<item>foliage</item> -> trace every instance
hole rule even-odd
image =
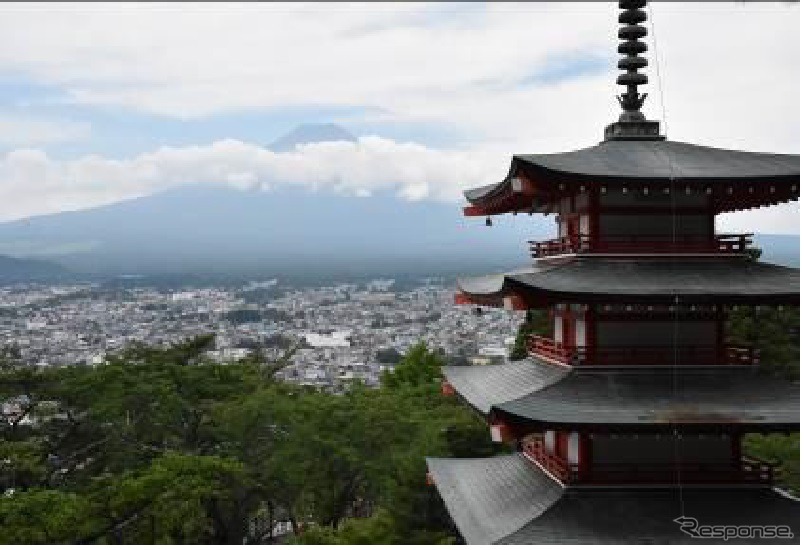
[[[800,495],[800,473],[799,449],[800,433],[786,435],[782,434],[771,434],[767,435],[753,434],[747,435],[744,440],[744,450],[750,456],[773,463],[778,463],[779,465],[776,471],[776,481],[780,486],[789,490],[796,495]]]
[[[528,356],[527,347],[527,340],[530,335],[534,334],[544,336],[550,336],[549,317],[546,309],[532,309],[527,311],[525,319],[518,330],[513,348],[510,355],[510,360],[513,361],[524,359]]]
[[[728,314],[726,332],[729,343],[733,345],[759,348],[761,365],[792,379],[799,379],[799,342],[800,313],[798,307],[786,307],[782,308],[768,307],[755,308],[750,306],[739,306],[731,309]]]
[[[760,352],[760,361],[763,368],[792,380],[799,380],[800,360],[799,338],[800,324],[800,312],[798,307],[786,307],[782,308],[741,306],[732,308],[728,313],[726,325],[726,337],[730,344],[758,348]],[[778,464],[776,471],[776,483],[796,494],[800,493],[799,462],[799,434],[748,434],[743,441],[744,452],[750,456]],[[756,247],[748,250],[750,260],[755,261],[760,258],[762,251]]]
[[[277,363],[267,363],[259,353],[235,364],[221,365],[203,360],[213,341],[206,335],[163,349],[135,346],[97,366],[39,370],[8,364],[0,370],[0,400],[19,405],[0,425],[0,543],[271,543],[277,523],[289,521],[301,542],[366,543],[438,543],[453,540],[452,526],[434,489],[425,485],[425,456],[474,456],[494,453],[482,419],[439,391],[441,356],[421,344],[411,349],[375,391],[356,384],[340,396],[273,380],[273,374],[294,353],[292,349]]]
[[[438,385],[441,375],[440,367],[445,363],[442,356],[428,349],[425,344],[421,343],[412,347],[400,362],[396,366],[393,371],[385,371],[381,380],[384,387],[391,389],[411,388],[421,386]]]

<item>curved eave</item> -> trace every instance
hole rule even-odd
[[[696,518],[701,525],[787,525],[795,536],[791,539],[775,540],[743,539],[737,542],[780,542],[797,543],[799,539],[799,502],[766,488],[684,488],[681,495],[678,489],[627,487],[604,489],[563,488],[519,454],[476,459],[426,458],[429,472],[444,503],[460,533],[468,544],[689,544],[719,542],[712,539],[694,538],[680,530],[676,519],[680,516],[679,505],[683,496],[685,516]]]
[[[517,423],[533,423],[545,426],[564,426],[612,428],[623,427],[642,427],[651,429],[656,427],[682,425],[704,429],[719,429],[746,426],[758,431],[798,431],[800,419],[800,402],[798,386],[754,368],[720,366],[704,368],[648,368],[630,367],[621,369],[597,368],[577,369],[555,383],[516,399],[492,406],[492,412]]]
[[[689,185],[716,185],[727,184],[733,190],[716,199],[717,210],[722,212],[773,204],[799,199],[800,160],[798,155],[759,153],[721,149],[671,141],[605,141],[594,146],[574,151],[551,154],[513,155],[507,177],[498,183],[468,190],[463,194],[471,205],[464,210],[466,215],[491,215],[529,208],[536,193],[548,196],[554,195],[561,184],[622,183]],[[517,189],[513,182],[516,176],[524,177],[530,184],[527,189]],[[779,188],[772,193],[758,192],[771,186]],[[747,193],[748,187],[756,187],[758,194]]]
[[[662,260],[644,259],[578,258],[547,266],[530,268],[497,275],[459,279],[457,289],[473,303],[481,303],[483,299],[501,302],[504,296],[514,295],[522,299],[526,307],[537,307],[542,304],[566,301],[577,301],[587,303],[603,303],[620,301],[649,302],[666,302],[677,297],[684,303],[731,303],[798,304],[800,292],[799,270],[767,263],[750,261],[739,258],[727,260],[700,260],[684,259]]]
[[[546,511],[561,498],[562,488],[541,472],[519,453],[511,455],[474,459],[458,459],[426,458],[428,470],[455,524],[468,544],[491,544],[517,531]]]
[[[544,364],[532,359],[526,359],[501,365],[479,366],[461,366],[441,367],[444,377],[462,398],[481,413],[488,414],[493,405],[510,401],[542,389],[567,375],[568,369]]]
[[[683,499],[685,516],[695,518],[699,525],[764,526],[787,526],[793,537],[784,539],[759,537],[727,540],[729,544],[739,543],[762,544],[798,544],[800,539],[799,501],[767,488],[685,488],[681,491],[673,488],[640,489],[635,487],[597,490],[568,489],[556,504],[513,534],[498,540],[495,544],[567,544],[580,545],[647,544],[658,545],[725,544],[724,539],[695,538],[683,532],[675,520],[681,516],[680,503]]]
[[[574,151],[551,154],[514,155],[513,161],[537,172],[570,179],[579,178],[610,181],[637,180],[641,181],[728,182],[735,184],[748,184],[754,182],[795,182],[800,176],[800,155],[751,152],[716,148],[681,142],[669,141],[631,141],[605,141],[593,146]]]

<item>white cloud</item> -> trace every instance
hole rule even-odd
[[[55,119],[33,116],[26,116],[10,113],[0,113],[0,147],[27,147],[85,139],[90,135],[91,129],[90,124],[71,120]]]
[[[364,137],[355,142],[332,142],[303,145],[290,152],[276,153],[259,146],[235,140],[225,140],[202,146],[166,147],[127,159],[113,159],[92,155],[72,160],[54,160],[41,150],[19,149],[0,157],[0,220],[10,220],[36,215],[101,205],[150,194],[176,186],[202,184],[227,184],[238,189],[261,189],[267,192],[282,186],[302,186],[356,197],[367,196],[381,190],[395,193],[402,200],[437,200],[457,203],[461,201],[461,190],[495,181],[507,170],[508,155],[475,150],[449,151],[432,149],[415,143],[401,143],[378,137]],[[765,209],[729,215],[719,220],[719,226],[726,231],[756,231],[770,233],[798,233],[798,203],[773,210]]]
[[[85,207],[147,194],[175,185],[211,182],[247,188],[294,184],[328,188],[357,197],[385,187],[407,200],[458,200],[459,190],[501,179],[511,153],[561,151],[599,142],[604,126],[615,119],[616,4],[592,3],[392,4],[200,4],[190,9],[184,4],[0,4],[0,74],[11,74],[63,90],[68,104],[121,107],[178,118],[199,117],[251,108],[323,105],[369,108],[364,117],[381,119],[385,124],[438,124],[463,137],[449,150],[435,150],[416,144],[364,137],[358,145],[320,144],[280,156],[253,145],[230,140],[195,147],[167,148],[121,160],[92,156],[59,162],[33,149],[13,151],[0,160],[0,220]],[[799,151],[799,7],[797,3],[656,3],[652,5],[647,116],[661,120],[664,103],[670,139],[730,148],[794,153]],[[558,59],[588,55],[611,57],[611,70],[561,81],[521,86],[521,82]],[[762,209],[723,218],[722,225],[730,230],[751,229],[792,232],[798,230],[797,204],[778,211]],[[6,144],[31,147],[61,139],[82,128],[42,124],[28,127],[29,136]],[[17,123],[17,136],[27,135]]]
[[[583,54],[616,58],[616,5],[612,3],[530,3],[447,6],[404,4],[207,4],[196,6],[162,4],[0,5],[0,71],[11,71],[63,89],[71,101],[95,105],[114,105],[175,117],[195,117],[247,108],[279,108],[291,105],[365,106],[381,111],[388,122],[425,122],[450,126],[470,141],[505,150],[558,150],[600,139],[603,126],[617,115],[614,62],[607,74],[525,89],[516,83],[563,57]],[[659,3],[652,6],[666,109],[672,138],[718,145],[790,152],[798,150],[799,46],[799,7],[797,3]],[[652,75],[646,112],[655,118],[661,114],[652,34],[649,38]]]
[[[207,184],[226,184],[239,189],[272,189],[285,185],[324,189],[347,195],[364,196],[380,190],[390,190],[405,200],[428,199],[459,202],[462,188],[480,185],[506,169],[507,157],[488,153],[433,150],[415,143],[399,143],[379,137],[363,137],[357,142],[332,142],[303,145],[290,152],[276,153],[262,147],[235,140],[223,140],[204,146],[166,147],[127,159],[113,159],[92,155],[70,160],[54,160],[41,150],[19,149],[0,157],[0,220],[11,220],[35,215],[89,207],[146,195],[180,185]]]

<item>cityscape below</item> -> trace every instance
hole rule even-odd
[[[23,284],[0,287],[0,336],[20,363],[34,366],[97,365],[131,345],[165,346],[208,333],[215,336],[213,347],[205,355],[212,362],[234,362],[259,351],[266,360],[276,360],[293,349],[289,362],[276,376],[284,380],[339,392],[357,378],[372,387],[378,386],[381,372],[392,367],[409,348],[421,341],[440,352],[453,364],[504,362],[507,358],[523,315],[494,309],[480,311],[454,306],[452,282],[434,277],[402,284],[391,279],[323,286],[293,287],[275,279],[228,286],[183,286],[171,288],[93,283],[61,285]]]

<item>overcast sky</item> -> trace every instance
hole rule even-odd
[[[0,221],[87,207],[152,193],[177,185],[221,183],[268,190],[278,185],[317,185],[360,197],[381,188],[394,190],[401,200],[439,200],[460,203],[462,189],[497,181],[506,174],[511,153],[559,152],[600,142],[605,124],[615,120],[620,110],[615,100],[617,3],[593,3],[453,4],[166,4],[122,5],[0,4]],[[646,116],[661,121],[669,139],[744,150],[799,153],[799,5],[795,3],[655,3],[651,8]],[[311,145],[290,153],[274,154],[264,146],[303,122],[335,122],[361,138],[358,142]],[[722,229],[798,233],[797,204],[727,216],[719,222]]]

